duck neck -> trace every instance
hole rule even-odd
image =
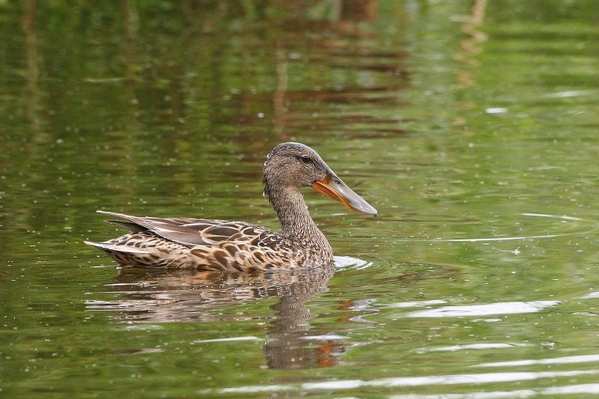
[[[315,242],[330,248],[328,242],[323,234],[318,228],[312,219],[309,213],[308,208],[300,191],[289,187],[285,192],[277,193],[269,198],[281,224],[282,229],[281,233],[285,236],[294,240],[309,241]]]

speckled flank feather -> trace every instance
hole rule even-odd
[[[155,268],[192,268],[209,271],[248,272],[271,270],[331,266],[333,258],[332,250],[326,239],[311,219],[299,190],[304,186],[314,186],[326,195],[342,202],[351,209],[372,214],[376,211],[345,186],[341,187],[341,193],[334,196],[317,188],[314,182],[320,182],[321,186],[332,177],[343,184],[313,150],[299,143],[285,143],[275,147],[267,159],[264,172],[265,193],[272,204],[282,225],[280,232],[242,222],[202,219],[139,217],[104,211],[97,212],[124,219],[111,222],[127,229],[131,232],[115,239],[99,243],[89,242],[85,243],[102,250],[122,265]],[[341,198],[349,195],[348,201],[356,201],[357,206],[370,207],[366,210],[347,205]],[[327,189],[335,192],[335,186]]]

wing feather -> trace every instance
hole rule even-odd
[[[97,212],[127,220],[111,221],[110,222],[125,228],[133,233],[137,233],[146,230],[166,239],[190,247],[199,246],[212,246],[222,241],[239,242],[248,242],[254,244],[258,244],[270,236],[277,235],[270,229],[241,222],[219,220],[184,218],[170,218],[140,217],[105,211]]]

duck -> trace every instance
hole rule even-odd
[[[103,251],[123,267],[191,269],[210,272],[248,273],[257,272],[331,267],[334,261],[332,248],[311,217],[301,191],[304,187],[311,187],[325,196],[337,201],[352,211],[377,216],[377,210],[351,189],[336,175],[315,150],[306,145],[294,141],[277,144],[267,156],[263,169],[263,193],[273,208],[280,223],[280,231],[244,222],[212,219],[141,217],[101,210],[96,212],[118,219],[107,221],[125,229],[129,232],[117,238],[101,242],[84,241],[84,243]]]

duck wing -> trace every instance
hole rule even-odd
[[[125,220],[112,220],[108,222],[121,226],[133,233],[148,231],[167,240],[189,247],[202,246],[210,247],[223,242],[242,242],[253,245],[266,245],[271,244],[276,233],[270,229],[241,222],[208,219],[140,217],[113,212],[102,211],[97,212]]]

